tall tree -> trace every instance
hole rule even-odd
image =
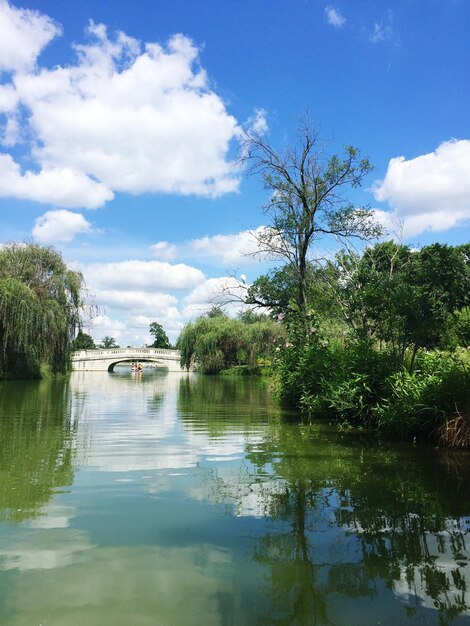
[[[371,172],[372,167],[368,159],[362,157],[357,149],[351,146],[345,147],[342,156],[333,155],[329,157],[324,153],[317,134],[305,119],[298,132],[297,141],[291,146],[282,151],[276,150],[265,136],[247,135],[244,147],[244,161],[249,163],[251,173],[261,175],[270,199],[264,209],[270,223],[267,228],[257,236],[261,252],[286,261],[294,270],[297,284],[296,302],[301,311],[305,311],[308,306],[308,258],[321,239],[331,237],[341,240],[353,238],[368,240],[379,235],[382,229],[374,222],[372,211],[367,207],[357,207],[348,200],[347,192],[360,186],[365,176]]]
[[[34,244],[18,244],[12,243],[0,249],[0,377],[38,377],[41,363],[49,365],[54,373],[66,371],[71,342],[78,327],[82,302],[83,279],[81,274],[68,269],[61,256],[57,251]]]
[[[95,349],[96,347],[95,343],[91,335],[84,333],[81,329],[72,343],[71,350],[73,351],[84,350],[88,350]]]
[[[171,346],[168,337],[165,332],[161,324],[155,322],[151,322],[149,330],[150,334],[154,336],[154,341],[150,347],[156,348],[169,349]]]
[[[118,348],[120,347],[115,338],[110,336],[105,336],[101,341],[99,345],[99,348],[103,349],[107,349]]]

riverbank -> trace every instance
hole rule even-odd
[[[470,448],[470,359],[468,350],[419,352],[414,359],[414,368],[410,367],[411,354],[406,355],[403,364],[398,364],[391,350],[379,351],[366,342],[358,342],[348,346],[328,345],[311,345],[286,348],[275,364],[274,383],[276,394],[282,404],[298,408],[302,414],[312,419],[320,418],[362,429],[372,429],[413,440],[417,438],[447,446]]]
[[[243,365],[222,370],[219,375],[224,377],[261,376],[270,378],[274,394],[282,406],[299,410],[299,415],[310,420],[327,421],[338,424],[343,428],[378,431],[387,435],[413,441],[419,439],[446,447],[470,448],[470,352],[462,348],[453,352],[437,351],[423,351],[416,356],[413,371],[409,370],[409,355],[402,367],[397,367],[393,354],[388,351],[378,351],[369,344],[357,343],[350,346],[305,346],[301,349],[291,346],[286,347],[271,366],[250,367]]]

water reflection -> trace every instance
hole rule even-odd
[[[69,382],[9,383],[0,389],[0,504],[1,508],[0,541],[0,620],[13,626],[33,623],[64,624],[265,624],[462,624],[469,621],[469,553],[466,544],[470,527],[469,455],[381,443],[321,426],[286,424],[264,381],[202,378],[192,375],[145,373],[138,379],[125,369],[112,373],[74,373]]]
[[[290,427],[271,421],[261,442],[247,442],[245,471],[225,476],[214,470],[212,496],[216,501],[235,502],[235,513],[269,517],[274,522],[267,533],[254,541],[253,558],[269,571],[271,606],[259,622],[269,624],[302,624],[361,623],[366,613],[372,624],[375,598],[377,621],[384,624],[383,610],[387,603],[391,624],[397,619],[437,620],[445,625],[459,616],[470,618],[468,583],[470,572],[466,538],[470,529],[469,455],[460,453],[440,452],[427,448],[418,449],[405,446],[372,444],[363,438],[341,434],[325,426]],[[226,394],[197,381],[180,389],[180,401],[191,424],[215,434],[220,437],[230,421],[230,403],[225,403]],[[254,402],[252,389],[249,402],[243,405],[242,418],[252,414]],[[395,597],[404,605],[402,615],[390,606]],[[206,403],[205,398],[213,396],[218,401]],[[388,598],[383,588],[393,591]],[[255,393],[262,394],[264,390],[255,387]],[[341,602],[331,601],[340,595]]]
[[[40,382],[30,382],[24,381],[0,383],[0,519],[16,522],[37,516],[42,506],[48,502],[56,488],[72,485],[76,452],[77,415],[72,413],[70,386],[67,381],[61,380],[57,381],[45,380]]]

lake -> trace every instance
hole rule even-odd
[[[328,424],[299,424],[293,415],[283,414],[272,399],[267,382],[258,379],[202,377],[149,370],[136,374],[119,367],[114,373],[76,372],[64,380],[0,382],[0,623],[10,626],[270,625],[469,624],[470,454],[400,443],[343,431]]]

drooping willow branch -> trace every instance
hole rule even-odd
[[[33,244],[9,244],[0,250],[0,376],[26,376],[37,375],[41,363],[49,364],[53,372],[66,371],[69,348],[79,322],[82,303],[83,279],[80,273],[69,270],[58,251]]]

